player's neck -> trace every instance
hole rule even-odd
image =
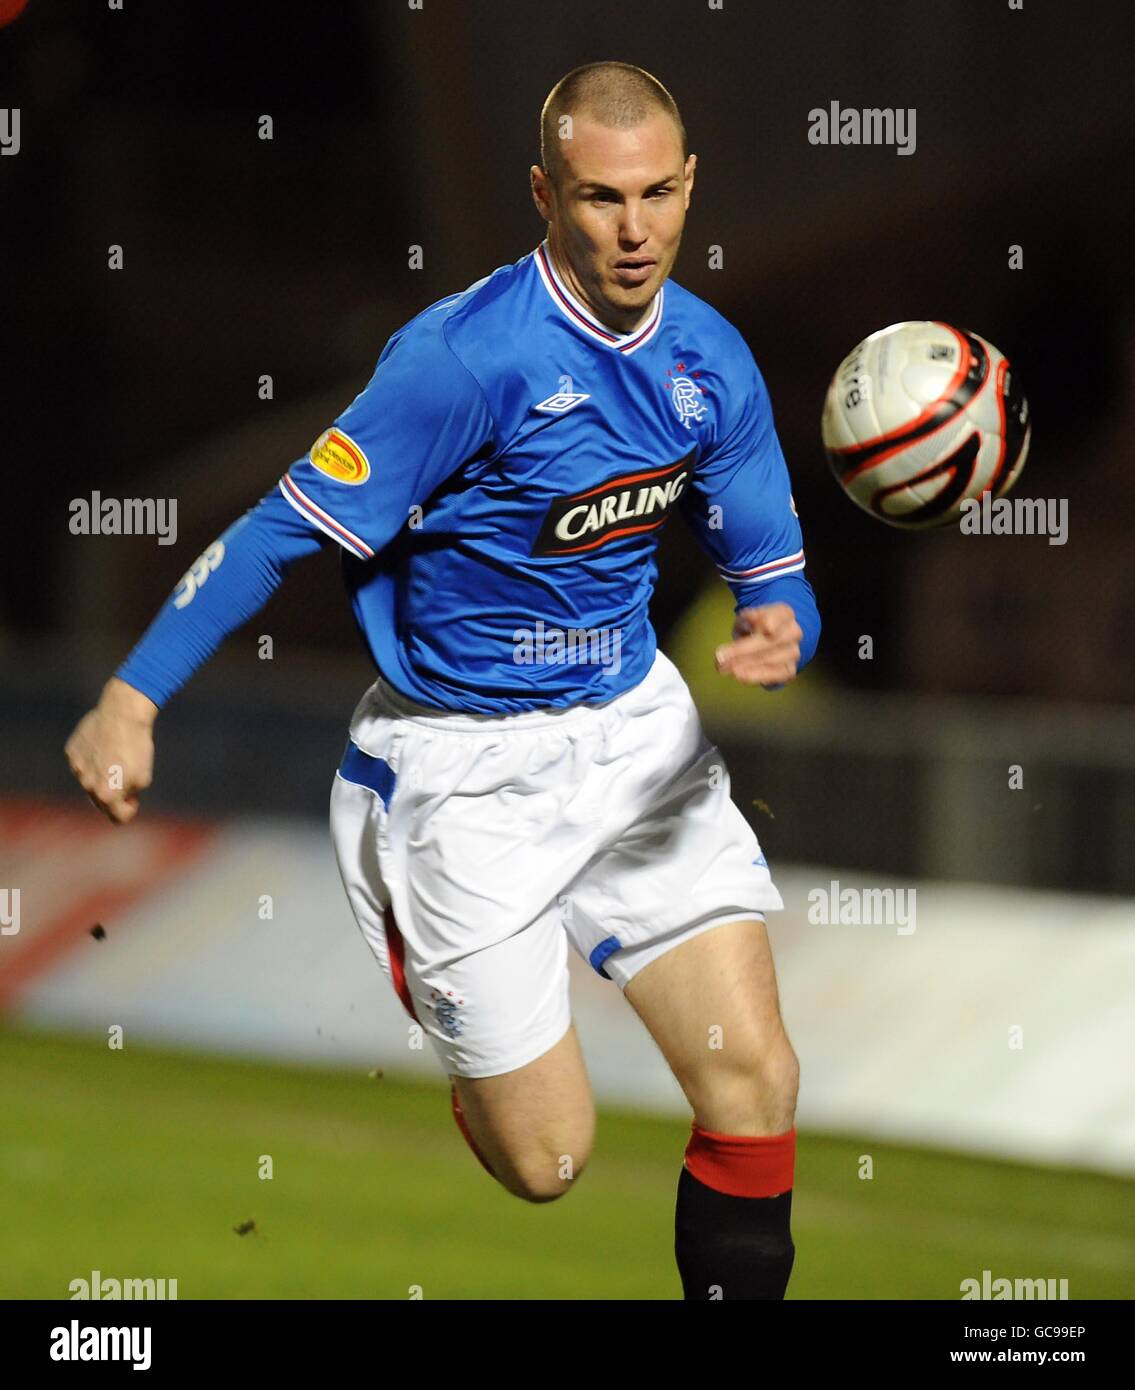
[[[650,315],[656,296],[640,311],[631,310],[621,313],[609,306],[596,304],[587,293],[557,243],[557,239],[550,228],[547,239],[548,253],[555,271],[566,288],[587,311],[605,327],[614,332],[625,335],[634,332]]]

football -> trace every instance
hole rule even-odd
[[[1031,429],[1027,400],[1006,356],[978,334],[937,321],[909,321],[892,325],[869,335],[847,355],[830,381],[822,413],[822,438],[827,457],[838,482],[854,502],[880,520],[899,528],[918,529],[948,525],[958,521],[963,503],[989,492],[991,501],[1007,493],[1017,479],[1027,458]]]

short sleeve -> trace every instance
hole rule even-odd
[[[369,559],[386,547],[411,517],[413,507],[424,507],[432,493],[470,459],[493,446],[493,419],[477,381],[449,347],[440,324],[421,330],[417,321],[387,343],[368,385],[280,480],[280,490],[295,509],[357,558]]]

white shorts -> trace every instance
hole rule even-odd
[[[660,652],[643,682],[606,703],[499,716],[441,713],[413,703],[379,677],[357,706],[331,798],[331,830],[340,872],[357,923],[407,1010],[431,1038],[448,1073],[472,1078],[509,1072],[543,1055],[570,1027],[567,942],[603,976],[623,987],[646,964],[679,943],[728,920],[757,919],[783,905],[751,826],[732,801],[723,757],[705,736],[688,688],[671,661]]]

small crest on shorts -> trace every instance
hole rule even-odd
[[[443,995],[437,989],[431,989],[429,1005],[440,1027],[447,1037],[457,1039],[463,1032],[463,1021],[458,1011],[465,1001],[457,997],[452,989]]]

